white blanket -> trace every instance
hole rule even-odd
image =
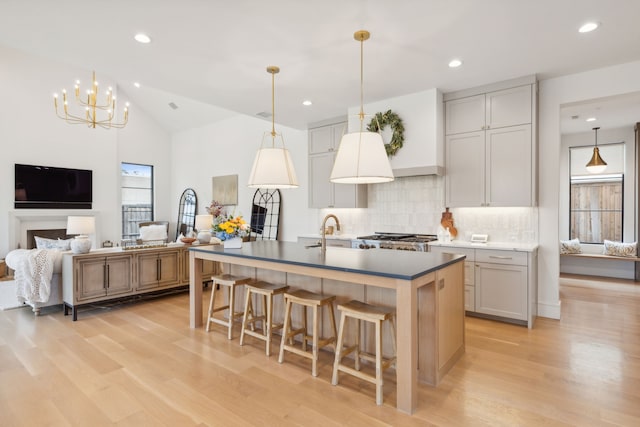
[[[34,249],[30,250],[18,249],[8,253],[5,260],[8,266],[15,271],[16,293],[19,301],[28,303],[39,302],[48,302],[51,291],[51,280],[56,264],[61,264],[62,254],[60,250],[46,249]]]

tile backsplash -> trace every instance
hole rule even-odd
[[[397,178],[389,183],[368,185],[368,209],[319,209],[318,231],[322,220],[327,213],[334,213],[339,217],[344,234],[368,234],[375,231],[437,234],[444,206],[445,179],[441,176],[429,175]],[[468,239],[471,233],[488,234],[491,241],[506,241],[533,242],[537,241],[537,231],[538,217],[537,208],[452,208],[454,223],[458,231],[458,239]]]

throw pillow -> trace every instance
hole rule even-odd
[[[37,236],[34,236],[34,237],[36,244],[36,248],[39,249],[59,249],[59,245],[58,240],[54,239],[50,239]]]
[[[73,239],[73,238],[63,240],[63,239],[58,238],[58,248],[64,251],[72,250],[70,246]]]
[[[560,254],[577,254],[582,253],[580,242],[578,238],[568,240],[560,240]]]
[[[167,239],[167,233],[165,225],[150,225],[144,226],[139,228],[140,234],[140,240],[145,241],[158,241]]]
[[[629,243],[625,243],[614,241],[604,240],[604,254],[607,255],[626,257],[635,257],[637,252],[637,242]]]

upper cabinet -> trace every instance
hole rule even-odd
[[[526,79],[513,87],[487,90],[516,83],[510,82],[485,87],[486,93],[480,93],[484,88],[479,88],[445,95],[445,109],[446,205],[451,207],[504,206],[532,206],[536,204],[536,188],[535,167],[537,147],[536,140],[536,80],[527,83]]]
[[[532,123],[533,119],[532,90],[532,85],[528,85],[452,100],[445,103],[445,127],[447,135],[486,130]]]
[[[362,208],[367,207],[367,186],[351,184],[334,184],[330,182],[330,176],[337,151],[343,134],[346,130],[346,122],[332,124],[309,129],[309,207],[314,208]]]

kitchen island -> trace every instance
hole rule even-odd
[[[245,275],[249,270],[255,278],[274,282],[278,280],[294,288],[302,288],[336,294],[340,303],[353,297],[355,291],[364,298],[365,302],[382,303],[396,307],[397,351],[396,375],[397,409],[406,413],[412,413],[416,409],[418,381],[435,386],[464,353],[464,256],[423,252],[415,252],[329,248],[323,253],[320,248],[306,248],[299,243],[271,241],[245,242],[241,249],[224,249],[222,245],[210,247],[190,247],[190,328],[202,327],[203,321],[202,296],[202,260],[217,261],[228,265],[227,269],[240,268]]]

